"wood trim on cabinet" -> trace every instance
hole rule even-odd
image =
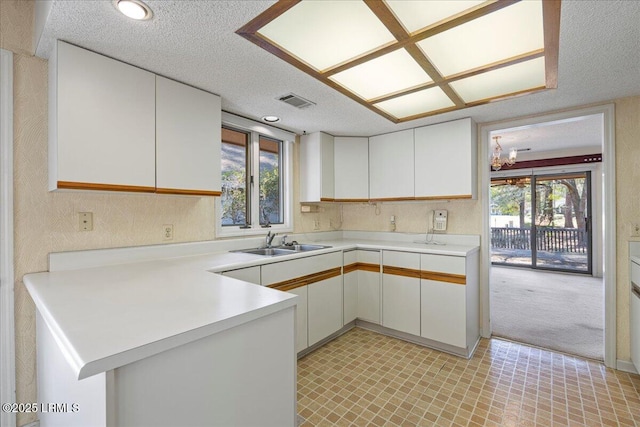
[[[468,194],[464,195],[454,195],[432,196],[422,196],[413,198],[417,201],[426,200],[432,200],[453,199],[472,199],[472,195]]]
[[[420,276],[421,279],[431,280],[450,283],[464,285],[466,285],[466,275],[453,274],[440,272],[426,271],[422,270]]]
[[[354,199],[348,198],[346,199],[336,199],[332,200],[335,202],[352,203],[368,203],[369,201],[369,199],[360,199],[352,198]]]
[[[157,189],[153,187],[112,184],[92,183],[77,182],[61,181],[57,181],[57,188],[60,189],[92,190],[105,191],[130,192],[147,193],[154,193]]]
[[[320,200],[322,202],[334,202],[335,200],[336,199],[330,198],[321,197]]]
[[[163,188],[156,188],[156,194],[168,194],[181,195],[204,196],[212,196],[217,197],[221,196],[221,191],[196,190],[181,189]]]
[[[416,197],[398,197],[394,198],[374,198],[368,200],[371,202],[384,202],[405,201],[414,201]]]
[[[376,264],[360,262],[350,264],[343,266],[343,275],[354,271],[365,271],[379,273],[380,271],[380,265]]]
[[[388,274],[405,277],[416,278],[421,278],[422,271],[408,268],[391,266],[383,265],[383,273]]]
[[[286,291],[332,278],[340,276],[342,273],[342,267],[336,267],[331,269],[291,279],[288,280],[267,285],[267,287],[282,291]]]
[[[466,276],[464,275],[439,272],[420,270],[418,270],[407,268],[383,265],[383,273],[388,274],[405,277],[424,279],[444,282],[463,285],[466,285]]]

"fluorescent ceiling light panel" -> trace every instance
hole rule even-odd
[[[443,91],[437,87],[431,88],[392,99],[375,104],[374,106],[385,111],[390,114],[398,118],[413,116],[456,106]]]
[[[364,99],[371,99],[433,81],[404,48],[390,53],[331,76],[330,78]]]
[[[242,36],[364,106],[396,123],[491,102],[512,96],[557,87],[557,76],[561,0],[524,0],[516,2],[509,0],[412,0],[279,0],[236,32]]]
[[[379,47],[395,41],[394,37],[362,1],[302,1],[260,29],[259,33],[302,60],[317,70],[323,70],[354,58]]]
[[[396,0],[387,0],[386,3],[391,9],[409,33],[425,28],[445,19],[483,3],[485,1],[476,1],[456,0],[458,1],[444,0],[416,1]]]
[[[531,60],[485,73],[450,83],[454,90],[467,102],[472,102],[491,98],[507,94],[511,94],[532,89],[539,89],[545,86],[545,66],[544,57]]]
[[[542,13],[542,5],[540,0],[526,0],[480,18],[471,21],[464,25],[458,26],[417,43],[443,76],[448,76],[544,48],[544,43]]]

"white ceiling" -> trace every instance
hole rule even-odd
[[[561,150],[568,152],[578,149],[583,154],[593,154],[602,152],[603,136],[603,119],[601,115],[592,115],[519,127],[491,132],[491,137],[500,136],[499,142],[506,154],[512,148],[517,148],[521,153],[525,152],[539,158],[538,153],[547,153]]]
[[[239,36],[235,31],[273,4],[273,1],[218,1],[146,0],[155,15],[152,20],[139,22],[128,19],[117,11],[112,1],[52,0],[50,12],[37,47],[37,55],[48,59],[54,39],[60,39],[206,90],[221,95],[223,110],[256,119],[266,115],[277,115],[283,119],[278,126],[298,133],[320,131],[345,136],[368,136],[471,116],[476,122],[484,123],[606,101],[640,94],[640,0],[562,0],[558,77],[558,89],[497,102],[399,124],[394,124]],[[281,102],[277,98],[291,92],[315,102],[315,106],[300,110]]]

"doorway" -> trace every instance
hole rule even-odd
[[[491,179],[491,261],[493,265],[521,267],[588,274],[592,275],[592,232],[590,224],[591,214],[591,171],[580,171],[572,173],[548,174],[537,174]]]
[[[603,278],[601,297],[603,308],[604,361],[606,366],[615,368],[617,364],[616,355],[616,250],[615,184],[614,105],[604,105],[520,119],[514,119],[481,126],[479,130],[480,138],[480,171],[483,218],[481,277],[481,291],[482,333],[483,337],[490,337],[493,331],[493,323],[490,276],[494,268],[508,268],[499,266],[492,267],[491,258],[491,220],[490,191],[492,174],[484,161],[491,161],[491,137],[505,129],[523,129],[556,123],[579,122],[588,116],[594,116],[602,126],[597,134],[601,143],[601,164],[596,173],[592,173],[593,188],[598,194],[594,195],[592,210],[594,215],[587,221],[592,241],[592,270],[594,276]],[[575,172],[577,166],[565,168],[561,167],[548,167],[537,170],[540,174],[556,174],[560,172]],[[552,273],[589,278],[587,274],[576,275],[562,272],[551,271]],[[534,172],[530,169],[520,171],[520,176],[531,176]],[[541,269],[529,269],[528,271],[547,273]],[[549,143],[559,145],[565,141],[557,140]],[[516,172],[510,170],[511,176],[515,176]],[[518,156],[517,164],[523,159]]]

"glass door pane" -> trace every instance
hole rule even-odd
[[[532,267],[537,268],[576,272],[591,273],[591,241],[589,220],[590,216],[590,172],[585,172],[571,174],[536,176],[532,179],[536,190],[533,194],[534,214],[532,230]]]
[[[531,178],[527,176],[518,177],[500,178],[492,179],[490,192],[491,200],[491,259],[493,264],[508,265],[528,267],[532,266],[531,228],[532,220],[531,215],[532,209]]]

